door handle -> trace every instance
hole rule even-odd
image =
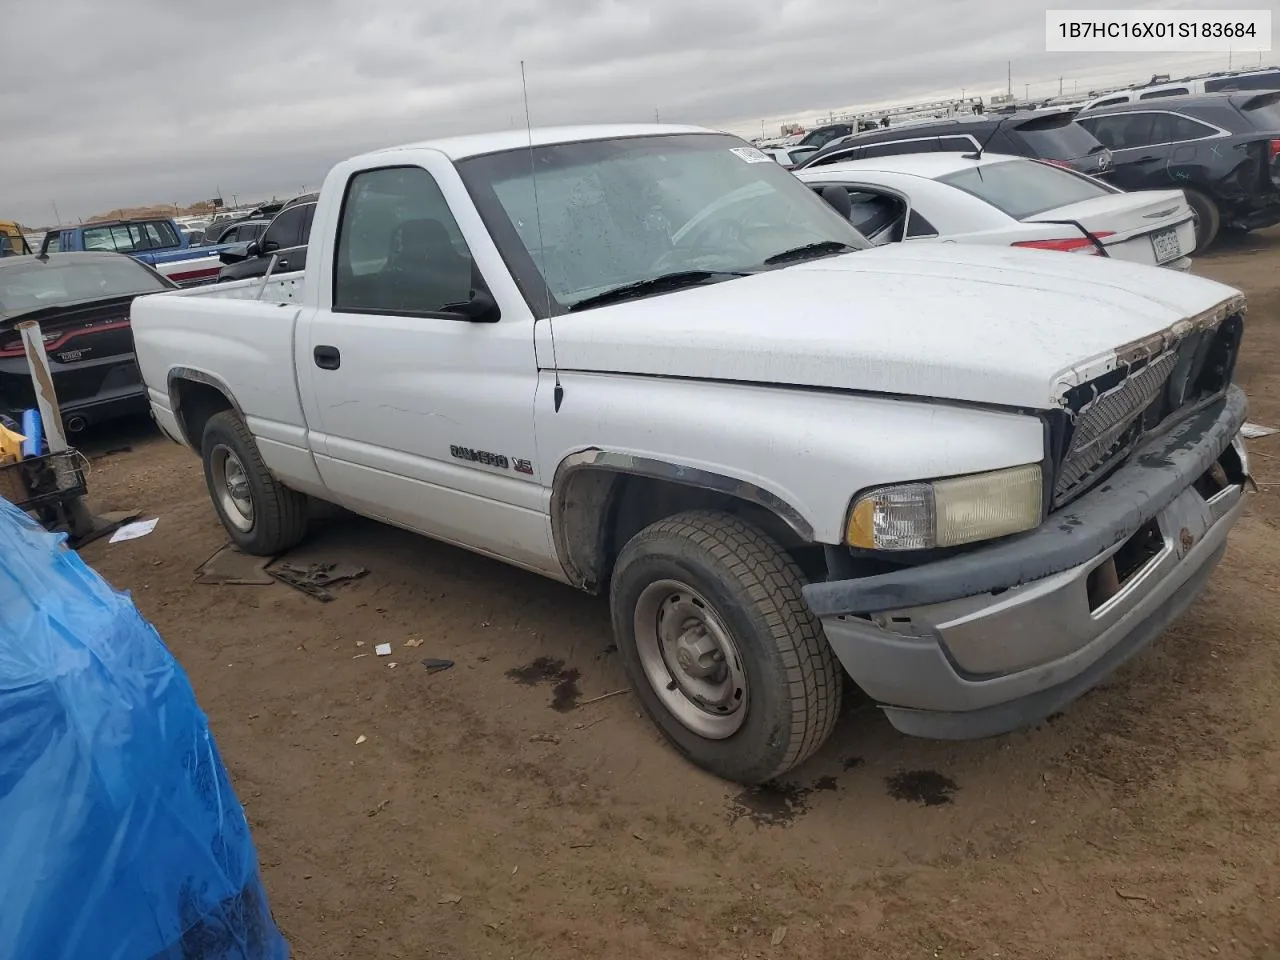
[[[314,348],[313,353],[314,363],[321,369],[335,370],[339,368],[341,362],[340,351],[335,347],[327,345],[319,345]]]
[[[277,263],[277,269],[284,270],[282,269],[287,269],[289,264],[287,260],[279,260]]]

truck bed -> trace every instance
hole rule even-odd
[[[204,286],[172,292],[163,296],[259,301],[270,303],[297,303],[301,297],[304,271],[275,274],[268,280],[264,290],[262,278],[256,278],[224,283],[215,283]]]
[[[303,276],[300,272],[271,277],[258,300],[263,281],[259,278],[155,294],[136,299],[130,310],[136,357],[158,422],[173,435],[178,428],[173,397],[169,391],[170,375],[176,362],[188,376],[221,386],[227,397],[233,397],[256,439],[266,465],[286,476],[319,479],[309,452],[306,423],[296,379],[294,338]]]

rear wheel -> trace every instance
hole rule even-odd
[[[241,419],[232,411],[223,411],[210,418],[204,430],[202,441],[202,456],[207,487],[218,515],[235,544],[246,553],[262,556],[278,554],[298,544],[307,532],[308,498],[283,486],[272,476],[262,460],[251,433]]]
[[[1195,227],[1196,252],[1200,253],[1208,249],[1218,235],[1221,224],[1220,212],[1216,203],[1210,198],[1199,191],[1189,188],[1184,188],[1185,195],[1192,210]]]
[[[653,524],[635,536],[621,551],[611,582],[612,616],[621,658],[643,708],[675,748],[700,767],[729,780],[755,785],[776,778],[809,757],[828,738],[840,709],[842,672],[817,621],[802,599],[800,570],[778,545],[758,529],[726,514],[699,511],[681,514]]]

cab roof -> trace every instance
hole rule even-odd
[[[423,141],[370,151],[365,157],[376,157],[391,152],[425,149],[439,151],[453,161],[528,147],[531,141],[534,147],[558,144],[634,137],[689,134],[721,134],[725,132],[696,126],[671,124],[593,124],[583,125],[511,130]]]

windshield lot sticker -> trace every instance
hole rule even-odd
[[[734,154],[747,163],[774,162],[768,156],[758,149],[753,147],[740,147],[738,148],[730,148],[730,152]]]

